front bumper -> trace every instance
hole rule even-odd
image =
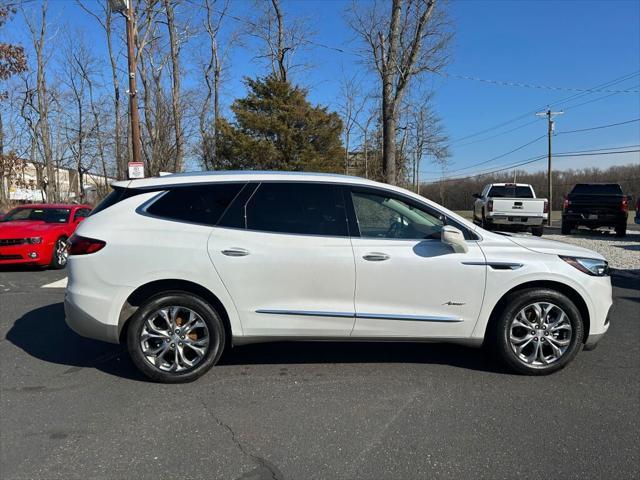
[[[51,262],[53,249],[53,245],[43,243],[41,244],[36,244],[0,245],[0,265],[28,264],[47,265]]]

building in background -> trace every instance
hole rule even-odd
[[[8,201],[14,203],[46,202],[47,198],[43,187],[46,180],[44,164],[18,159],[13,166],[9,175],[3,176],[0,181],[4,182],[5,192],[8,192]],[[116,179],[91,172],[82,173],[82,188],[80,188],[78,171],[68,168],[60,167],[55,169],[60,202],[71,203],[95,203],[108,193],[110,183]]]

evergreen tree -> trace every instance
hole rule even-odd
[[[233,124],[221,119],[218,126],[218,165],[224,169],[282,170],[301,171],[338,172],[343,170],[342,162],[344,151],[340,137],[343,123],[336,112],[329,112],[326,107],[314,106],[308,103],[306,90],[270,75],[266,78],[246,79],[249,92],[246,98],[236,100],[231,107],[236,119]]]

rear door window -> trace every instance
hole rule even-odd
[[[172,188],[162,195],[145,210],[148,214],[167,219],[214,226],[242,188],[244,184],[240,183],[220,183],[191,186],[181,186]]]
[[[261,183],[246,205],[246,229],[280,233],[331,236],[348,236],[347,219],[342,188],[338,185],[306,183]]]

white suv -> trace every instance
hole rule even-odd
[[[271,172],[229,172],[176,175],[115,183],[113,191],[80,226],[70,241],[69,278],[64,307],[69,326],[81,335],[114,343],[126,342],[133,361],[144,374],[161,382],[184,382],[199,377],[217,362],[226,346],[278,340],[441,341],[477,346],[488,345],[516,372],[538,375],[556,371],[571,361],[582,347],[593,348],[609,327],[607,317],[612,301],[607,262],[596,252],[557,242],[488,232],[440,206],[406,190],[358,178],[335,175]]]

